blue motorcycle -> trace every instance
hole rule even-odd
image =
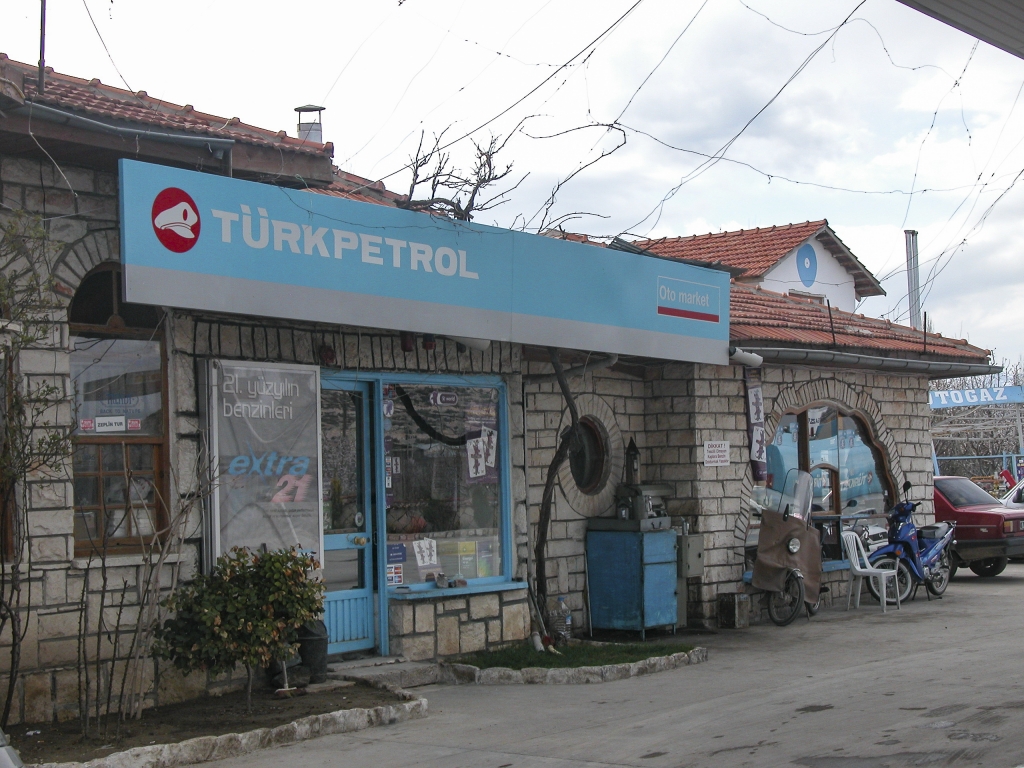
[[[951,577],[951,562],[950,547],[954,543],[955,523],[942,522],[917,528],[913,521],[913,512],[921,503],[906,500],[896,504],[888,516],[888,544],[869,554],[869,561],[873,567],[897,570],[898,574],[895,587],[887,580],[886,598],[889,604],[896,604],[895,589],[899,589],[899,599],[901,603],[909,599],[920,585],[924,584],[929,594],[938,597],[944,593]],[[874,579],[867,579],[869,590],[876,599],[881,599]],[[908,481],[903,487],[904,495],[908,493],[912,486]]]

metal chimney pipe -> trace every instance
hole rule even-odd
[[[921,308],[918,253],[917,237],[918,232],[914,230],[905,230],[908,289],[908,296],[910,311],[910,325],[916,329],[921,329]]]

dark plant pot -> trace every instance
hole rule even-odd
[[[310,670],[310,683],[321,683],[327,680],[328,635],[326,626],[322,620],[313,620],[303,625],[299,632],[299,654],[303,665]]]

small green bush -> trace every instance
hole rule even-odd
[[[311,578],[311,572],[320,567],[315,558],[294,549],[255,553],[243,548],[235,548],[218,559],[212,573],[200,576],[175,592],[162,603],[173,615],[157,629],[153,655],[169,660],[185,674],[202,670],[217,674],[231,671],[240,662],[247,672],[247,699],[250,710],[253,668],[268,666],[272,661],[290,658],[295,653],[299,627],[323,612],[323,584]]]

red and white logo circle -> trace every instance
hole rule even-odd
[[[176,253],[183,253],[191,249],[196,243],[200,234],[201,224],[197,205],[188,193],[178,188],[170,187],[161,191],[154,200],[152,208],[152,221],[155,234],[161,243],[169,250]]]

